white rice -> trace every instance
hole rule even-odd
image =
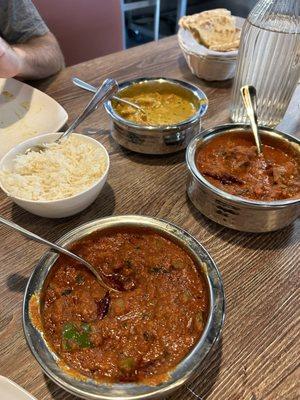
[[[31,152],[27,155],[23,154],[16,157],[11,170],[4,170],[0,171],[0,179],[3,186],[11,196],[29,200],[42,201],[46,201],[62,199],[75,195],[91,187],[105,172],[107,165],[106,155],[102,149],[94,144],[83,139],[76,135],[72,135],[60,144],[52,143],[48,145],[48,149],[41,153]]]

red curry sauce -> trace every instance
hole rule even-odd
[[[259,156],[257,155],[256,148],[252,135],[244,132],[238,132],[234,133],[228,133],[218,136],[199,147],[195,159],[197,168],[208,181],[218,188],[224,191],[234,195],[262,201],[272,201],[293,198],[300,198],[300,155],[286,145],[279,145],[279,141],[273,143],[269,142],[264,143],[263,148],[263,153]]]
[[[190,255],[175,243],[151,230],[128,228],[95,233],[81,240],[72,246],[72,250],[108,275],[121,278],[121,281],[135,283],[125,291],[106,293],[89,271],[66,256],[60,256],[53,268],[43,294],[44,298],[44,305],[41,311],[45,336],[48,343],[59,356],[68,366],[85,375],[97,380],[111,382],[139,382],[157,384],[166,379],[167,373],[177,365],[198,341],[204,329],[209,307],[208,291],[205,280]]]

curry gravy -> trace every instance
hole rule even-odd
[[[166,83],[162,84],[152,83],[137,84],[132,86],[119,92],[118,96],[139,105],[146,112],[143,113],[130,106],[113,100],[113,106],[115,110],[122,118],[141,125],[151,125],[156,126],[177,124],[186,120],[193,116],[196,112],[199,106],[199,101],[193,94],[182,88]]]
[[[258,156],[253,136],[250,132],[235,132],[222,134],[204,143],[198,148],[195,159],[196,165],[200,173],[211,183],[218,188],[231,194],[255,200],[266,201],[272,201],[293,198],[300,198],[300,154],[294,149],[282,140],[275,140],[262,136],[263,148],[262,154]]]

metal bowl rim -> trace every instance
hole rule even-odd
[[[208,99],[205,93],[200,89],[196,86],[188,82],[170,78],[156,77],[143,77],[137,79],[125,81],[119,84],[119,90],[122,90],[135,84],[151,82],[164,82],[172,84],[178,85],[192,92],[194,96],[201,100],[205,100],[205,103],[201,104],[199,108],[196,113],[189,118],[181,122],[176,124],[166,125],[143,125],[132,122],[121,117],[114,109],[112,105],[110,100],[104,103],[105,109],[110,116],[113,120],[113,121],[121,124],[127,127],[141,130],[142,131],[159,131],[161,132],[180,129],[196,122],[202,118],[206,112],[208,108]]]
[[[25,290],[23,302],[23,328],[25,337],[28,345],[33,355],[39,363],[45,373],[62,388],[78,396],[83,396],[88,399],[109,400],[118,399],[123,400],[137,400],[157,398],[160,395],[165,395],[183,384],[190,376],[199,364],[198,358],[200,355],[200,363],[205,359],[213,346],[220,338],[224,322],[225,314],[225,301],[223,284],[220,272],[216,264],[207,251],[195,238],[186,231],[174,224],[162,219],[136,215],[121,215],[98,219],[81,225],[62,236],[56,243],[63,245],[68,245],[94,231],[104,229],[113,226],[133,226],[138,224],[139,226],[152,228],[162,232],[166,229],[165,233],[171,237],[177,238],[182,245],[186,241],[185,246],[196,256],[195,249],[191,247],[191,243],[195,245],[195,248],[201,250],[201,256],[197,255],[197,259],[202,260],[205,254],[205,261],[211,274],[215,274],[217,281],[217,286],[212,285],[210,274],[205,274],[209,288],[210,296],[210,314],[205,329],[197,343],[181,362],[174,369],[171,374],[175,373],[178,369],[183,375],[170,382],[167,381],[157,386],[150,386],[138,384],[118,384],[108,385],[117,388],[145,388],[147,392],[131,396],[116,396],[87,393],[76,387],[76,382],[82,382],[72,377],[72,384],[67,382],[56,374],[39,356],[39,351],[34,347],[39,345],[31,338],[30,329],[38,333],[39,337],[47,347],[47,351],[53,356],[54,354],[49,348],[40,331],[33,326],[29,314],[28,305],[32,294],[42,287],[36,287],[40,282],[33,282],[34,278],[41,279],[43,283],[57,256],[51,251],[46,252],[36,265],[29,279]],[[186,363],[193,367],[189,370],[183,368]],[[101,384],[97,384],[93,381],[90,381],[90,385],[95,385],[101,388]],[[213,337],[209,338],[210,331],[213,331]],[[75,235],[81,233],[80,238]],[[69,379],[70,375],[64,373]],[[44,264],[44,269],[39,267]],[[204,347],[205,353],[201,354]],[[216,315],[219,310],[220,316]],[[112,225],[105,226],[111,222]],[[44,278],[39,277],[43,274]]]
[[[219,125],[213,128],[205,130],[199,133],[191,140],[186,149],[186,163],[190,172],[195,179],[209,190],[221,197],[236,203],[250,206],[256,208],[278,208],[287,206],[291,204],[295,204],[300,203],[300,199],[287,199],[265,202],[266,201],[253,200],[233,195],[218,188],[211,184],[198,170],[195,164],[195,152],[197,148],[197,142],[214,138],[214,134],[224,134],[227,132],[233,132],[236,130],[252,130],[249,124],[243,124],[233,123],[231,124]],[[282,132],[266,126],[259,126],[259,129],[268,133],[274,133],[279,136],[292,142],[296,142],[300,146],[300,140],[294,136]]]

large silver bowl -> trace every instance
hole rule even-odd
[[[197,149],[200,145],[212,139],[217,136],[232,132],[251,131],[250,126],[243,124],[227,124],[203,132],[195,137],[190,143],[186,151],[186,161],[190,174],[187,188],[188,196],[196,208],[207,217],[220,224],[238,230],[248,232],[266,232],[278,230],[292,223],[300,215],[300,199],[290,199],[268,202],[251,200],[244,198],[232,195],[219,189],[210,183],[198,170],[195,163],[195,157]],[[268,137],[291,146],[298,152],[300,158],[300,140],[294,137],[267,127],[260,127],[261,138]]]
[[[133,151],[146,154],[166,154],[173,153],[186,148],[190,140],[199,132],[201,125],[200,125],[202,116],[206,113],[208,106],[208,100],[204,92],[197,87],[189,83],[178,80],[166,78],[141,78],[135,80],[127,81],[120,84],[118,94],[121,94],[123,90],[138,85],[152,85],[157,91],[161,87],[168,85],[173,87],[177,90],[188,93],[192,97],[197,110],[195,114],[189,118],[177,124],[171,125],[154,126],[137,124],[121,117],[115,110],[111,101],[105,102],[105,108],[112,120],[112,136],[117,143],[126,148]]]
[[[92,232],[114,227],[126,226],[145,227],[153,229],[165,235],[180,245],[194,257],[202,273],[206,279],[209,290],[210,308],[206,327],[200,339],[191,351],[170,374],[168,381],[156,386],[129,383],[119,384],[101,384],[90,379],[84,380],[79,380],[69,375],[57,365],[58,357],[49,348],[41,333],[32,323],[29,313],[29,302],[32,295],[41,291],[46,278],[57,257],[55,253],[49,252],[39,261],[29,281],[25,291],[23,309],[23,327],[27,342],[33,354],[46,374],[56,383],[70,393],[85,399],[110,400],[114,399],[123,400],[152,399],[164,397],[186,382],[191,376],[196,367],[202,362],[220,336],[224,318],[224,297],[222,279],[215,263],[205,249],[189,234],[173,224],[153,218],[138,216],[117,216],[97,220],[78,227],[62,237],[57,243],[63,246],[67,246]]]

